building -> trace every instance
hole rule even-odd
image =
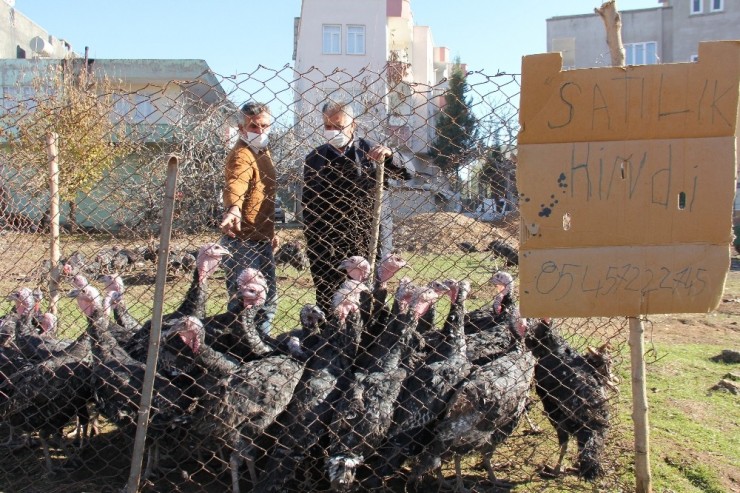
[[[427,153],[435,137],[435,123],[444,99],[442,95],[447,87],[446,80],[454,64],[447,47],[435,46],[430,26],[415,25],[410,0],[302,0],[300,17],[295,19],[294,54],[295,80],[294,84],[296,121],[307,140],[320,133],[322,126],[320,107],[328,99],[352,101],[362,132],[370,138],[387,143],[403,153],[407,160],[413,162],[418,177],[404,190],[395,189],[392,194],[395,212],[400,216],[435,210],[452,196],[449,183],[429,160]]]
[[[300,17],[295,20],[294,69],[296,73],[295,94],[298,118],[312,126],[320,125],[319,105],[328,98],[352,100],[357,113],[365,116],[366,129],[382,138],[391,137],[396,145],[404,147],[415,154],[426,152],[434,136],[434,124],[445,86],[439,83],[448,76],[452,64],[448,48],[435,46],[430,26],[415,26],[409,0],[365,0],[361,1],[303,0]]]
[[[51,58],[63,58],[75,55],[70,44],[64,40],[55,37],[14,8],[15,0],[0,0],[0,19],[5,19],[0,24],[0,59]]]
[[[740,39],[740,2],[733,0],[659,0],[657,7],[635,10],[620,10],[622,22],[622,38],[626,53],[627,65],[688,62],[696,60],[699,43],[703,41]],[[609,48],[606,43],[603,21],[596,13],[554,17],[547,20],[547,52],[563,52],[563,68],[587,68],[610,64]]]
[[[39,81],[54,83],[49,75],[55,71],[77,75],[85,71],[98,81],[107,80],[106,90],[111,92],[109,119],[127,129],[127,133],[144,149],[163,154],[177,149],[181,151],[189,145],[227,147],[234,133],[233,115],[238,111],[228,98],[218,79],[204,60],[114,59],[88,59],[80,57],[66,42],[53,36],[15,9],[13,0],[0,0],[0,93],[2,100],[0,107],[0,176],[0,220],[5,213],[21,214],[35,221],[39,220],[47,206],[24,192],[23,179],[7,161],[13,159],[11,150],[4,145],[16,130],[13,121],[33,112],[34,101],[44,98],[44,90],[39,94]],[[107,184],[115,183],[116,203],[111,202],[112,192],[99,185],[79,201],[77,218],[80,225],[89,228],[111,230],[140,221],[142,211],[155,211],[161,199],[158,195],[142,205],[143,197],[133,189],[141,188],[142,179],[154,180],[153,175],[144,172],[136,156],[132,156],[106,176]],[[222,162],[212,163],[220,178]],[[180,179],[185,178],[181,166]],[[221,208],[215,202],[212,208]],[[62,218],[67,216],[63,209]]]

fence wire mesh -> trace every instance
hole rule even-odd
[[[4,455],[0,462],[0,483],[5,491],[117,491],[128,482],[149,342],[158,256],[168,253],[163,326],[147,439],[142,491],[265,491],[435,490],[457,485],[473,491],[628,491],[632,441],[627,400],[619,396],[617,376],[625,371],[624,319],[519,320],[516,308],[519,222],[516,187],[519,75],[461,72],[436,87],[408,82],[403,62],[390,62],[385,72],[294,73],[289,67],[224,77],[205,72],[195,79],[132,83],[115,79],[115,71],[72,62],[42,64],[3,89],[0,206],[0,286],[7,299],[3,306],[0,399]],[[236,303],[230,303],[225,281],[226,253],[219,243],[225,158],[237,140],[238,106],[251,100],[269,104],[274,122],[269,138],[283,215],[277,216],[277,309],[269,336],[257,330],[261,301],[249,298],[251,280],[245,277]],[[380,209],[379,274],[371,284],[358,259],[343,260],[351,255],[370,256],[370,220],[376,211],[372,181],[336,180],[337,188],[311,189],[317,181],[303,180],[306,155],[325,142],[321,108],[326,101],[349,103],[357,114],[357,136],[389,146],[410,177],[389,176]],[[61,260],[52,260],[49,174],[44,135],[58,134]],[[170,252],[159,247],[167,157],[174,153],[180,160]],[[320,233],[304,234],[306,195],[335,211]],[[340,288],[318,302],[311,263],[339,274]],[[356,157],[361,173],[375,173],[378,165]]]

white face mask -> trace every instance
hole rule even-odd
[[[324,130],[324,136],[327,142],[338,149],[345,147],[349,143],[350,139],[347,135],[342,132],[338,130]]]
[[[263,149],[267,146],[269,139],[268,134],[264,132],[259,134],[250,132],[246,132],[246,135],[242,134],[241,139],[246,143],[253,148],[259,150]]]

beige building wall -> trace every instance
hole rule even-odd
[[[13,1],[0,0],[0,51],[0,59],[32,58],[36,57],[47,58],[63,58],[75,55],[69,43],[53,36],[19,11],[15,9]],[[38,48],[39,54],[33,51]]]

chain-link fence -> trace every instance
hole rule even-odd
[[[519,222],[516,185],[519,79],[516,75],[455,72],[437,87],[407,82],[403,64],[390,62],[386,73],[295,73],[288,67],[223,78],[207,73],[189,80],[122,82],[98,65],[41,63],[3,90],[0,207],[0,284],[8,299],[3,308],[0,398],[3,449],[0,483],[5,491],[116,491],[130,483],[129,469],[138,458],[135,437],[152,333],[157,267],[167,239],[161,237],[168,155],[178,155],[179,168],[162,310],[163,321],[150,410],[141,487],[142,491],[264,491],[433,490],[444,481],[476,491],[619,490],[630,490],[625,474],[631,454],[631,423],[620,421],[629,405],[616,390],[625,347],[622,319],[520,320],[516,307]],[[224,168],[228,153],[238,141],[239,105],[251,100],[269,104],[273,121],[268,143],[285,218],[277,224],[277,307],[269,334],[261,332],[267,281],[250,270],[240,276],[237,294],[230,299],[224,278],[234,256],[219,245]],[[326,143],[322,110],[327,101],[350,105],[358,123],[349,151],[309,165],[306,157]],[[52,217],[46,134],[57,134],[60,213]],[[368,156],[377,143],[393,148],[393,158],[381,164]],[[52,256],[56,218],[60,224],[61,260]]]

